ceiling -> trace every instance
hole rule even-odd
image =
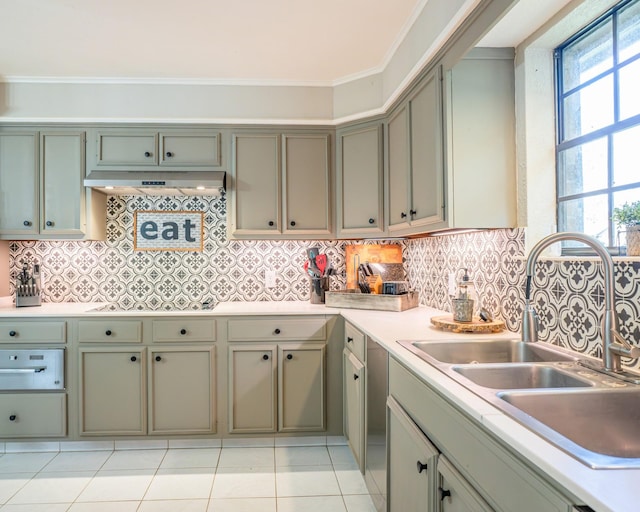
[[[428,0],[217,0],[0,0],[0,80],[43,79],[82,79],[102,81],[134,80],[211,81],[234,83],[274,83],[332,85],[382,70]],[[520,0],[510,14],[508,23],[499,25],[485,40],[485,46],[514,46],[569,0]]]

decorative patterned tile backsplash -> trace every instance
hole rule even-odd
[[[207,301],[309,300],[309,280],[303,270],[307,247],[319,246],[340,272],[345,268],[344,247],[353,241],[240,241],[226,239],[226,211],[224,198],[192,197],[137,197],[111,196],[107,204],[107,240],[102,242],[42,241],[10,243],[11,275],[15,277],[24,261],[41,261],[44,275],[44,300],[48,302],[113,302],[126,308],[181,309],[194,308]],[[519,329],[524,300],[525,233],[523,229],[486,231],[390,242],[403,245],[405,264],[411,286],[420,292],[420,303],[449,311],[448,278],[451,273],[467,267],[486,308],[505,320],[508,328],[516,333]],[[579,260],[544,259],[538,263],[533,299],[541,320],[540,338],[596,356],[600,355],[599,334],[603,295],[602,266],[596,258]],[[204,211],[204,248],[203,252],[133,251],[133,219],[136,210]],[[640,260],[621,259],[616,261],[616,289],[621,333],[629,340],[640,345]],[[278,276],[276,288],[265,288],[266,270],[275,270]],[[345,288],[344,276],[336,276],[331,289]]]

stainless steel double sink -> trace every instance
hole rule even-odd
[[[397,341],[404,347],[528,428],[593,469],[640,468],[640,386],[605,375],[587,368],[579,362],[583,357],[543,342],[529,343],[513,340],[502,339],[496,340],[408,341]]]

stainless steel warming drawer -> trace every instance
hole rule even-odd
[[[63,390],[65,385],[64,380],[64,349],[0,349],[0,391],[17,390],[33,391],[52,390]]]

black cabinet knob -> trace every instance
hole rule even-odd
[[[269,359],[269,355],[265,354],[263,356],[263,360],[265,360],[265,361]]]
[[[130,359],[132,362],[136,362],[137,361],[137,357],[135,356],[131,356]]]
[[[402,217],[400,218],[406,218],[407,216],[408,215],[404,212],[401,212],[400,216]]]
[[[296,224],[296,222],[295,221],[291,221],[290,224],[290,226],[294,227]]]
[[[291,354],[287,354],[286,358],[287,360],[291,360],[293,357],[293,355]]]
[[[427,470],[428,468],[428,464],[424,463],[424,465],[422,462],[418,460],[417,463],[417,469],[418,473],[422,473],[423,470]]]
[[[11,337],[15,337],[17,334],[17,332],[13,330],[9,332],[9,336]]]
[[[112,335],[112,331],[110,330],[106,330],[105,333],[106,336],[110,336]]]
[[[451,491],[449,490],[444,489],[441,487],[439,488],[440,500],[442,501],[447,497],[451,497]]]
[[[410,211],[410,215],[412,216],[416,215],[417,211],[412,209]]]
[[[271,228],[272,227],[275,225],[274,221],[269,221],[268,224]]]
[[[353,376],[354,380],[358,380],[359,376],[360,375],[354,374]]]
[[[166,157],[170,158],[174,156],[175,155],[171,152],[166,152]]]
[[[274,331],[274,334],[279,335],[281,332],[282,331],[278,328],[277,327]]]
[[[347,343],[353,342],[353,338],[351,337],[347,337]]]
[[[180,330],[180,334],[182,335],[186,335],[187,331],[187,330],[183,328],[183,329]]]
[[[27,220],[26,219],[23,223],[23,225],[27,227],[32,225],[32,222]]]
[[[151,157],[152,153],[151,155],[151,152],[148,152],[148,151],[144,153],[144,156],[148,158]]]
[[[162,357],[158,355],[158,356],[155,357],[155,361],[159,362],[160,361],[162,360]]]
[[[47,227],[51,227],[55,224],[54,223],[53,221],[46,221],[46,223],[45,223]]]
[[[368,222],[370,223],[368,224],[373,224],[375,223],[375,219],[371,218],[369,218]]]
[[[17,415],[13,414],[9,416],[10,421],[12,421],[12,422],[16,420],[17,419]]]

